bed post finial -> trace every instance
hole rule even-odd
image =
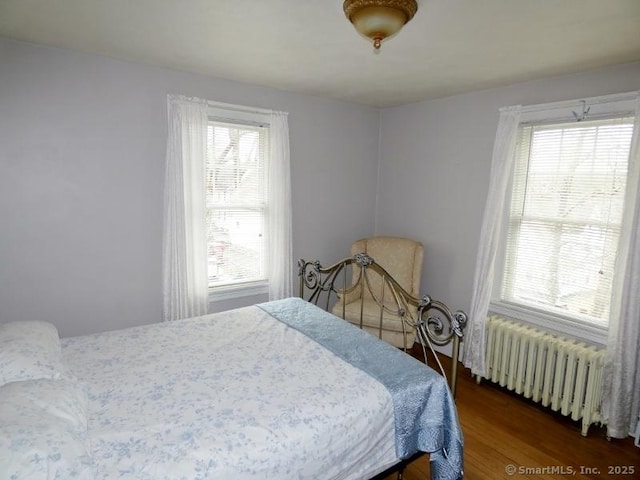
[[[368,255],[364,252],[357,254],[353,257],[357,264],[361,266],[362,267],[366,267],[374,263],[374,259]]]

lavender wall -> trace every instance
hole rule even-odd
[[[0,322],[27,319],[52,320],[63,337],[159,321],[161,304],[161,249],[163,181],[166,134],[166,94],[177,93],[220,101],[289,112],[293,191],[293,224],[294,256],[333,261],[343,257],[353,239],[373,232],[377,172],[379,112],[373,108],[241,84],[203,76],[13,41],[0,38]],[[258,296],[217,303],[217,311],[264,300]]]
[[[294,256],[332,262],[347,255],[351,241],[374,233],[400,235],[419,239],[426,245],[422,290],[460,309],[469,307],[481,219],[488,187],[491,154],[500,106],[515,104],[533,104],[640,89],[640,63],[521,84],[381,110],[80,53],[28,44],[0,38],[0,322],[24,319],[46,319],[57,325],[63,337],[154,322],[160,320],[162,196],[166,130],[166,93],[176,93],[289,112],[292,163]],[[265,297],[247,297],[214,305],[220,310],[262,301]]]

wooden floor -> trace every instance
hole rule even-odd
[[[456,401],[464,437],[464,480],[529,479],[597,479],[601,478],[618,479],[640,479],[640,448],[634,446],[632,438],[607,441],[605,429],[595,425],[590,428],[587,437],[581,436],[581,424],[524,399],[485,380],[479,385],[471,377],[468,370],[459,371]],[[430,478],[428,456],[423,456],[409,465],[404,473],[404,480],[426,480]],[[388,480],[397,478],[393,474]]]

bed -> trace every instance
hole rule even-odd
[[[0,478],[39,480],[44,479],[360,479],[372,478],[419,451],[429,452],[433,479],[456,479],[462,477],[462,438],[452,393],[445,378],[400,350],[390,346],[304,299],[290,298],[196,318],[60,339],[54,326],[45,322],[10,322],[0,326]],[[301,261],[301,276],[311,279],[307,265],[322,276],[320,263]],[[316,283],[327,291],[327,282],[323,280]],[[341,289],[333,286],[329,290],[341,294]]]

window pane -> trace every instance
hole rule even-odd
[[[265,279],[264,268],[264,227],[262,211],[239,210],[223,210],[209,209],[207,213],[208,239],[208,270],[211,285],[220,285]]]
[[[264,128],[214,124],[209,127],[209,160],[207,164],[207,203],[208,207],[237,205],[256,206],[264,206],[266,194],[264,175],[264,147],[265,139]]]
[[[589,316],[603,319],[608,318],[609,308],[609,296],[612,282],[618,233],[591,226],[560,225],[526,222],[520,226],[518,235],[513,238],[519,244],[514,250],[514,256],[508,260],[513,263],[508,268],[512,270],[509,286],[504,293],[507,300],[526,303],[539,308],[555,310],[560,313],[577,316]]]

